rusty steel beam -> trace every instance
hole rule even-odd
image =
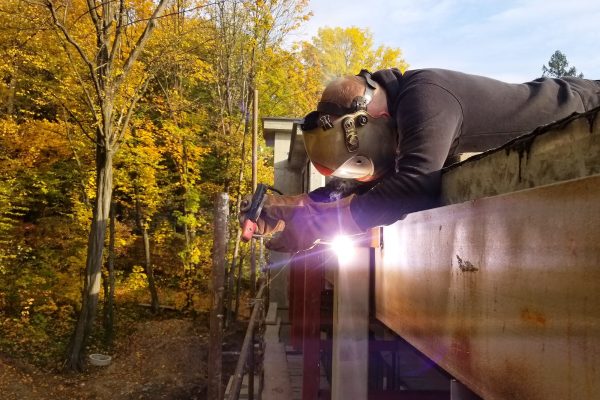
[[[600,392],[600,175],[589,177],[415,213],[384,229],[384,244],[375,273],[376,317],[484,399],[599,399]]]

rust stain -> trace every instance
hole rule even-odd
[[[452,337],[452,341],[449,350],[452,357],[458,365],[459,365],[465,370],[462,372],[470,372],[471,368],[471,347],[470,338],[468,333],[465,328],[459,328],[453,333]]]
[[[470,261],[464,260],[458,255],[456,255],[456,257],[458,261],[458,265],[459,269],[463,272],[475,272],[479,270],[478,268],[473,265]]]
[[[487,375],[488,379],[486,383],[491,397],[503,399],[544,400],[549,398],[544,391],[543,383],[536,379],[531,378],[535,375],[527,363],[506,359],[503,364],[498,363],[496,368],[489,370]]]
[[[577,244],[573,238],[572,237],[569,241],[569,249],[572,256],[576,257],[577,255]]]
[[[521,319],[525,322],[541,327],[545,326],[547,321],[545,316],[541,312],[533,311],[525,307],[521,312]]]

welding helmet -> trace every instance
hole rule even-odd
[[[365,91],[363,95],[355,98],[349,108],[330,102],[320,102],[316,110],[306,116],[302,124],[303,138],[308,156],[315,167],[322,175],[361,180],[368,180],[379,177],[394,165],[397,144],[392,121],[389,116],[374,117],[367,112],[367,106],[373,97],[375,85],[368,71],[363,70],[357,75],[365,78]]]

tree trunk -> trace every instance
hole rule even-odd
[[[151,308],[152,312],[156,314],[160,311],[160,307],[158,295],[153,272],[153,267],[151,263],[149,237],[148,231],[146,226],[144,225],[142,229],[142,233],[143,237],[145,252],[145,270],[147,277],[148,281],[148,285],[151,297]]]
[[[195,244],[196,231],[185,222],[184,221],[185,243],[184,278],[184,289],[186,296],[186,301],[183,308],[185,310],[193,310],[193,278],[196,267],[192,261],[190,255],[192,248]],[[183,212],[186,217],[188,215],[187,202],[189,194],[189,183],[188,179],[189,175],[188,162],[188,153],[186,137],[184,136],[182,140],[182,172],[181,181],[184,189],[183,200]]]
[[[96,47],[93,57],[89,57],[90,51],[84,48],[71,34],[57,14],[57,9],[52,1],[37,2],[49,10],[54,25],[65,42],[77,51],[86,66],[94,88],[94,96],[84,88],[90,113],[95,116],[96,134],[96,193],[88,242],[86,269],[82,297],[82,306],[68,349],[66,367],[73,370],[81,370],[83,366],[85,346],[94,322],[100,286],[104,241],[112,193],[113,177],[113,156],[120,143],[122,136],[127,130],[129,119],[141,93],[137,93],[128,102],[129,110],[117,118],[113,114],[115,100],[122,91],[124,82],[128,81],[136,63],[156,25],[156,20],[162,13],[168,2],[167,0],[159,0],[144,29],[128,52],[119,50],[119,56],[112,58],[119,46],[123,34],[128,36],[126,20],[122,17],[130,12],[124,1],[120,1],[119,12],[115,15],[116,8],[111,0],[98,5],[94,1],[87,1],[88,14],[96,29]]]
[[[149,237],[147,226],[143,219],[141,208],[141,204],[139,200],[139,190],[137,185],[134,185],[135,189],[136,203],[136,223],[142,235],[144,247],[145,259],[145,271],[148,282],[148,287],[151,297],[151,311],[156,314],[160,311],[160,306],[153,271],[151,260]]]
[[[17,82],[17,69],[15,66],[15,69],[11,75],[10,80],[8,86],[8,94],[6,106],[6,111],[7,115],[13,115],[15,108],[15,102]]]
[[[101,145],[96,145],[96,198],[94,202],[93,215],[88,241],[88,247],[86,261],[86,273],[84,281],[82,305],[71,341],[68,350],[66,366],[69,370],[80,371],[84,368],[84,354],[87,341],[92,330],[96,312],[100,287],[101,273],[105,235],[111,200],[113,180],[113,163],[112,152]]]
[[[114,203],[111,202],[110,212],[109,235],[109,244],[107,270],[107,276],[103,283],[105,288],[104,295],[104,316],[105,342],[107,345],[111,345],[114,338],[114,304],[115,282],[114,266],[115,252],[115,214]]]
[[[227,298],[226,303],[227,311],[226,326],[229,326],[231,318],[233,301],[235,268],[238,263],[241,237],[241,231],[239,227],[236,232],[234,248],[231,265],[227,272]],[[242,138],[240,156],[241,162],[237,185],[238,185],[238,192],[235,209],[238,215],[240,211],[242,198],[242,190],[244,179],[244,170],[246,155],[246,143],[245,139],[249,131],[249,119],[247,115],[245,117],[243,137]],[[236,309],[234,316],[237,317],[237,299],[236,302]],[[249,100],[245,100],[247,104],[246,109],[249,107]]]
[[[236,289],[235,287],[236,294],[235,309],[234,314],[236,319],[239,314],[239,309],[241,286],[241,282],[242,268],[244,259],[244,255],[240,255],[238,266],[238,271],[236,283]]]

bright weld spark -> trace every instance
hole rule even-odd
[[[331,247],[338,257],[340,262],[344,262],[349,260],[353,258],[355,254],[355,246],[353,242],[349,237],[345,236],[336,236],[331,243]]]

